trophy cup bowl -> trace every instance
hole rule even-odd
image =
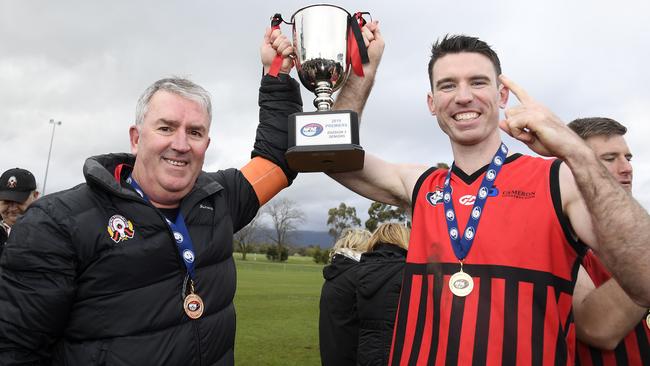
[[[350,72],[350,65],[348,59],[348,31],[352,17],[345,9],[332,5],[321,4],[308,6],[295,12],[291,18],[296,69],[300,80],[304,87],[315,94],[314,105],[318,111],[292,114],[289,118],[289,148],[286,155],[290,168],[300,172],[340,172],[356,170],[363,168],[364,152],[359,143],[357,113],[352,111],[331,111],[334,101],[331,95],[344,84]]]

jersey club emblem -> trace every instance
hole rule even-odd
[[[436,191],[432,192],[428,192],[426,195],[426,199],[432,206],[436,206],[437,204],[442,202],[443,198],[443,193],[442,189],[437,189]]]
[[[112,240],[116,243],[127,240],[134,237],[134,228],[132,222],[120,215],[113,215],[108,222],[107,230]]]

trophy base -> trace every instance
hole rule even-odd
[[[290,168],[298,172],[322,172],[333,173],[359,170],[363,168],[365,154],[359,143],[359,128],[357,112],[351,111],[330,111],[328,112],[312,112],[296,113],[289,116],[289,147],[285,156]]]
[[[359,145],[330,145],[308,146],[297,146],[288,149],[286,156],[289,166],[294,170],[298,172],[318,172],[335,173],[359,170],[363,168],[365,152]]]

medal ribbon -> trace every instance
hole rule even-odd
[[[457,258],[462,262],[469,252],[473,243],[482,213],[485,204],[490,190],[493,186],[495,180],[504,162],[507,155],[508,149],[506,145],[502,143],[493,158],[486,172],[476,196],[474,204],[463,235],[459,237],[459,230],[455,212],[452,200],[451,179],[451,175],[452,169],[449,169],[444,185],[444,189],[443,200],[448,231],[452,247]]]
[[[181,258],[186,267],[190,280],[194,281],[194,270],[195,254],[192,241],[186,226],[183,216],[179,209],[175,222],[171,222],[169,219],[165,218],[166,223],[172,231]],[[135,190],[147,203],[151,203],[150,201],[136,181],[134,180],[130,174],[126,181],[126,182],[130,184]]]

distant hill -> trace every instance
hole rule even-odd
[[[306,247],[316,245],[323,249],[327,249],[333,247],[333,239],[326,231],[305,231],[299,230],[292,233],[289,240],[291,244],[296,247]],[[266,242],[271,241],[267,238],[275,232],[270,229],[260,229],[256,238],[259,242]]]

